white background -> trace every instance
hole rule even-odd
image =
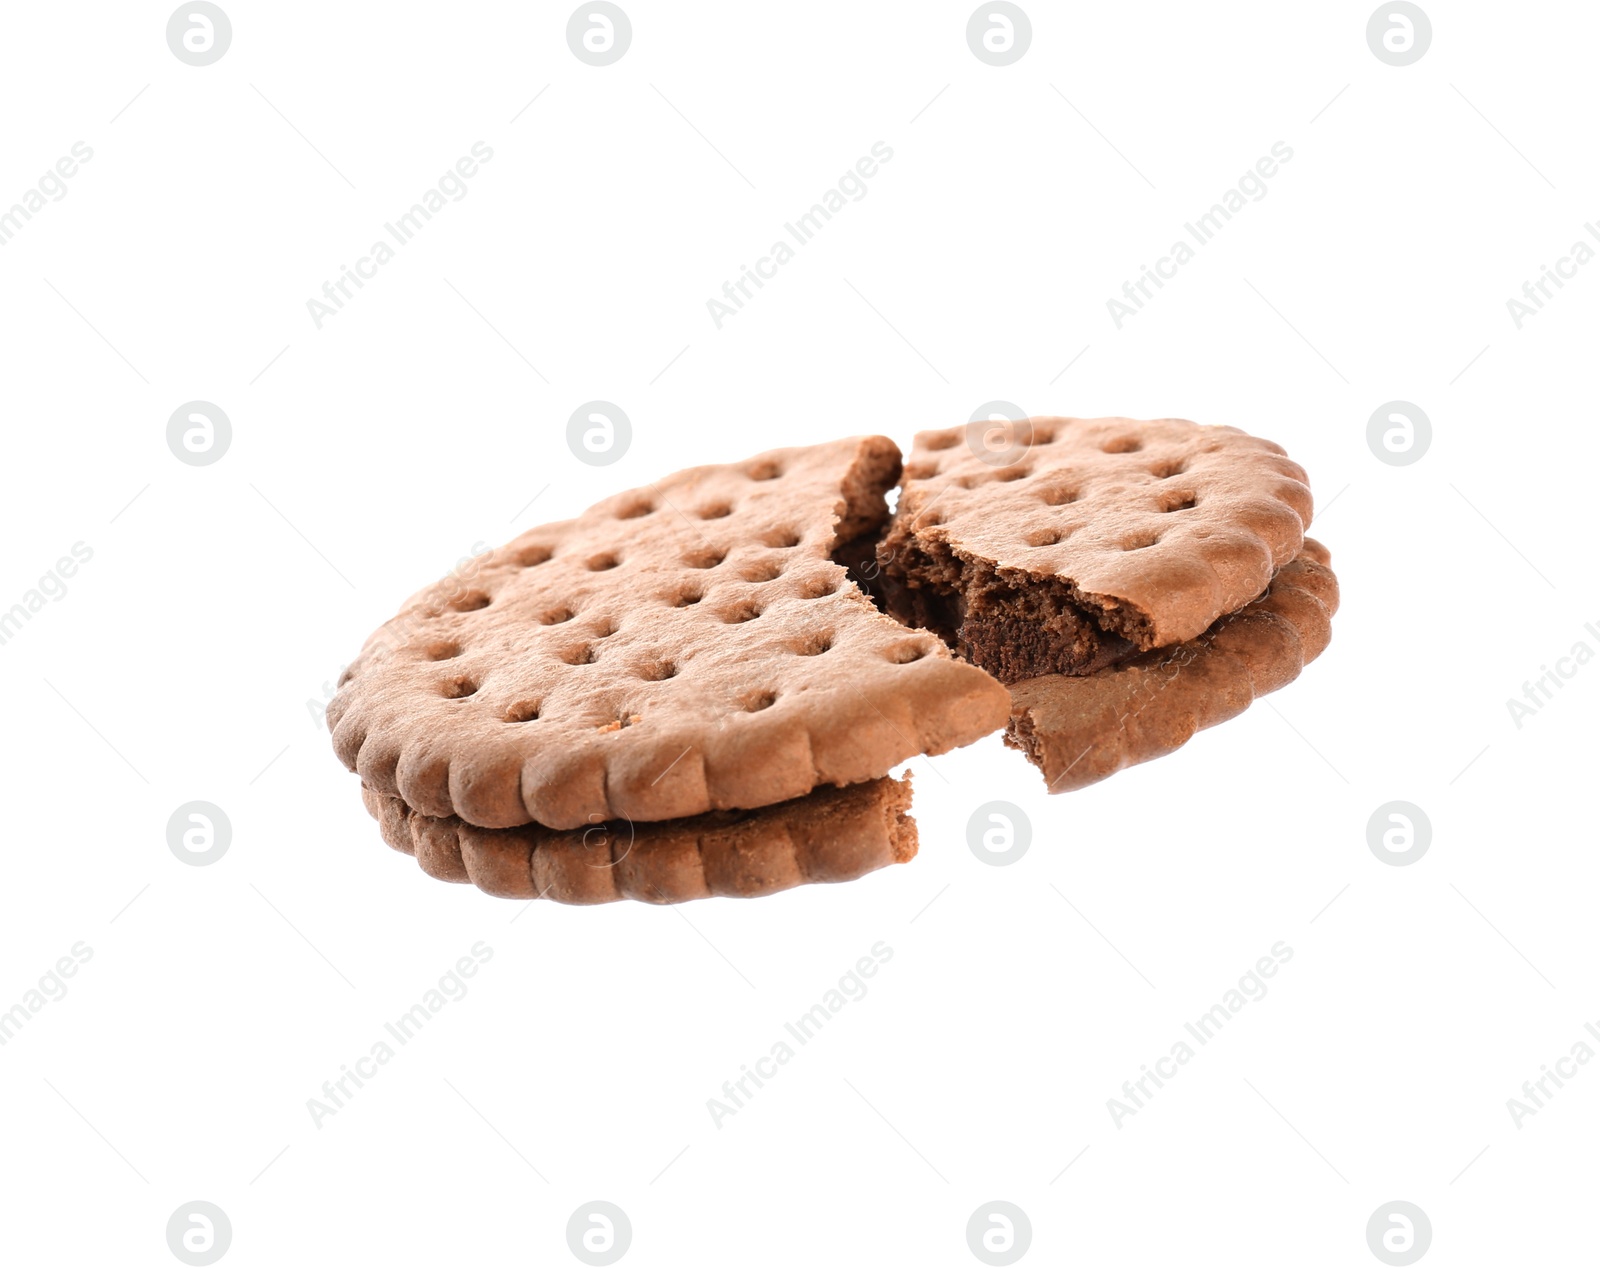
[[[1505,704],[1600,621],[1593,556],[1595,262],[1518,331],[1505,303],[1599,220],[1593,6],[1434,4],[1427,56],[1395,69],[1368,51],[1366,4],[1032,5],[1033,45],[1012,67],[985,66],[966,47],[967,4],[632,4],[633,46],[610,68],[585,66],[567,48],[565,5],[345,6],[230,1],[232,48],[203,69],[167,50],[165,5],[10,6],[0,60],[0,206],[17,199],[80,140],[95,156],[0,252],[5,459],[0,609],[18,601],[79,540],[94,557],[1,651],[7,824],[0,1010],[80,940],[94,957],[0,1052],[0,1235],[14,1264],[170,1264],[166,1219],[193,1198],[223,1207],[234,1228],[226,1263],[567,1263],[567,1217],[596,1197],[628,1212],[632,1264],[969,1264],[967,1217],[994,1198],[1028,1212],[1033,1263],[1369,1264],[1367,1217],[1395,1198],[1427,1211],[1439,1264],[1571,1263],[1589,1258],[1600,1067],[1587,1067],[1519,1130],[1505,1102],[1600,1022],[1594,953],[1593,665],[1518,729]],[[1331,648],[1296,684],[1170,757],[1061,798],[996,737],[915,767],[921,855],[855,884],[683,907],[527,908],[433,881],[384,846],[309,706],[398,602],[471,551],[682,466],[869,430],[909,439],[998,397],[1040,414],[1183,416],[1274,438],[1309,470],[1344,595]],[[319,331],[305,304],[479,140],[495,154],[452,204]],[[718,330],[705,304],[880,140],[895,156],[778,278]],[[305,1106],[480,939],[494,951],[470,989],[319,1129]],[[1261,998],[1120,1128],[1106,1105],[1280,939],[1295,952]],[[1105,304],[1280,140],[1294,160],[1121,331]],[[705,1105],[881,939],[894,957],[827,1029],[719,1129]],[[568,414],[595,397],[627,410],[635,439],[613,467],[583,466],[564,443]],[[167,416],[197,398],[228,412],[233,445],[215,466],[184,466],[166,448]],[[196,798],[225,808],[234,840],[215,866],[187,867],[166,848],[168,815]],[[1397,398],[1428,412],[1433,446],[1414,466],[1385,466],[1366,446],[1368,415]],[[1368,816],[1394,798],[1425,809],[1434,841],[1420,863],[1386,867],[1367,847]],[[1029,853],[997,869],[968,851],[966,819],[987,800],[1011,800],[1033,823]]]

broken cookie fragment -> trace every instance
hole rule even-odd
[[[1221,617],[1199,637],[1174,646],[1150,650],[1088,676],[1045,675],[1011,685],[1013,708],[1004,743],[1023,752],[1042,772],[1050,793],[1072,791],[1098,781],[1126,767],[1171,753],[1203,729],[1241,714],[1254,699],[1287,685],[1327,647],[1340,596],[1327,549],[1315,540],[1305,538],[1300,555],[1277,573],[1264,594],[1238,611]]]
[[[1007,684],[1043,674],[1090,675],[1139,652],[1195,637],[1218,617],[1250,601],[1297,551],[1312,508],[1305,473],[1274,444],[1229,427],[1204,427],[1182,420],[1038,418],[1024,421],[1003,450],[986,449],[976,430],[958,427],[920,433],[907,465],[896,515],[878,551],[887,610],[906,622],[934,630],[958,653]]]
[[[1006,690],[984,671],[953,656],[937,637],[888,618],[848,576],[847,562],[881,538],[902,459],[892,440],[871,435],[766,453],[742,462],[693,468],[602,501],[573,520],[537,527],[487,555],[466,586],[453,577],[422,590],[368,640],[326,711],[337,756],[361,777],[364,797],[393,845],[406,842],[430,874],[473,880],[489,892],[579,902],[757,895],[813,881],[847,879],[915,852],[908,785],[885,778],[901,762],[967,744],[1004,726],[1011,706]],[[616,841],[621,824],[640,847],[602,858],[600,843]]]
[[[880,612],[832,557],[841,545],[881,531],[889,513],[884,496],[900,476],[900,451],[888,438],[868,436],[770,452],[742,462],[693,468],[604,500],[573,520],[534,528],[487,556],[464,595],[454,577],[423,591],[370,639],[327,710],[336,753],[373,791],[401,799],[420,813],[499,829],[532,822],[563,830],[621,818],[645,822],[776,804],[821,787],[878,779],[905,760],[966,744],[1003,726],[1010,706],[1003,688],[982,671],[955,658],[931,634],[907,629]]]

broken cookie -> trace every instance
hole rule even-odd
[[[880,778],[906,759],[963,745],[1005,725],[1007,695],[987,674],[952,657],[936,637],[903,627],[879,613],[832,559],[833,550],[886,521],[885,492],[899,476],[900,452],[886,437],[866,437],[768,453],[744,463],[695,468],[605,500],[572,521],[534,528],[488,556],[465,593],[452,581],[423,591],[368,641],[327,710],[336,753],[375,792],[401,799],[418,812],[498,829],[534,822],[564,830],[621,818],[644,822],[771,805],[813,790]]]
[[[908,783],[887,776],[908,758],[941,753],[998,730],[1044,772],[1050,792],[1068,791],[1165,752],[1291,680],[1326,644],[1338,593],[1325,549],[1302,537],[1313,506],[1304,471],[1268,440],[1179,420],[1035,418],[996,430],[988,424],[920,433],[903,475],[895,443],[879,435],[769,452],[744,462],[693,468],[600,502],[575,519],[532,529],[482,560],[467,585],[452,577],[422,590],[368,640],[326,711],[338,757],[361,777],[364,800],[386,839],[439,879],[471,882],[491,894],[574,903],[763,895],[806,883],[848,880],[916,853]],[[885,495],[901,481],[892,518]]]
[[[1013,711],[1004,742],[1022,752],[1042,771],[1050,793],[1072,791],[1105,778],[1123,768],[1170,753],[1187,742],[1198,731],[1238,715],[1256,698],[1285,686],[1327,647],[1339,595],[1328,551],[1315,540],[1305,538],[1300,555],[1277,573],[1264,594],[1234,613],[1221,617],[1199,637],[1174,646],[1150,650],[1088,675],[1051,674],[1012,684]]]
[[[889,516],[885,495],[900,475],[900,450],[881,436],[764,453],[746,462],[694,468],[605,500],[571,521],[534,528],[486,557],[467,588],[450,578],[422,591],[368,640],[327,710],[336,753],[356,773],[394,843],[402,820],[433,843],[455,838],[497,858],[526,855],[533,872],[514,884],[496,869],[490,892],[543,892],[534,876],[604,837],[636,832],[645,844],[609,878],[592,878],[597,893],[648,899],[645,881],[657,877],[663,894],[759,893],[907,859],[915,849],[914,829],[903,813],[906,787],[883,778],[910,758],[967,744],[1004,726],[1011,707],[1005,688],[925,632],[908,629],[879,611],[834,558],[851,543],[877,540]],[[841,807],[854,810],[839,856],[793,844],[796,823],[843,822]],[[702,879],[694,882],[674,859],[698,841]],[[595,901],[563,862],[567,901]],[[885,797],[899,808],[873,837],[861,825],[884,814]],[[707,842],[737,843],[715,857],[702,854]],[[515,839],[477,832],[527,828]],[[744,818],[705,820],[725,812],[755,812]]]
[[[1007,684],[1046,673],[1085,674],[1137,652],[1183,642],[1262,593],[1274,573],[1296,555],[1313,505],[1305,473],[1276,445],[1229,427],[1204,427],[1182,420],[1036,418],[1006,427],[1003,441],[959,427],[920,433],[908,460],[897,515],[876,555],[889,584],[889,610],[909,623],[932,629],[967,659]]]

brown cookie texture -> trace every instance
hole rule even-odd
[[[388,845],[415,857],[424,871],[438,879],[470,883],[495,896],[587,905],[630,899],[664,905],[710,897],[758,897],[806,884],[850,881],[893,863],[907,862],[917,851],[916,825],[909,815],[911,792],[909,776],[902,780],[882,778],[842,788],[822,788],[786,803],[749,811],[716,811],[685,819],[654,823],[615,822],[561,832],[532,824],[508,829],[481,829],[456,817],[436,818],[421,814],[399,799],[363,786],[363,799]]]
[[[694,468],[604,500],[573,520],[536,527],[420,593],[369,639],[326,710],[336,753],[372,793],[402,801],[419,815],[497,829],[536,823],[568,830],[625,818],[640,824],[790,801],[819,788],[875,781],[905,760],[969,743],[1005,724],[1010,705],[1005,688],[979,669],[954,658],[934,634],[906,628],[880,612],[833,558],[836,549],[880,530],[888,516],[884,495],[900,474],[900,451],[888,438],[871,436],[773,451],[743,462]]]
[[[889,612],[907,623],[930,628],[968,659],[1008,684],[1050,673],[1092,674],[1135,653],[1185,642],[1262,593],[1274,574],[1296,557],[1313,510],[1306,474],[1279,446],[1236,429],[1178,420],[1036,418],[1016,423],[976,424],[920,433],[906,463],[901,499],[876,558],[887,580],[881,595]]]
[[[1289,684],[1328,644],[1340,594],[1327,549],[1308,537],[1296,558],[1281,568],[1260,597],[1217,621],[1198,638],[1141,654],[1086,676],[1046,675],[1011,685],[1012,715],[1003,742],[1023,752],[1042,772],[1051,794],[1083,788],[1126,767],[1174,752],[1198,731],[1242,713],[1254,699]]]

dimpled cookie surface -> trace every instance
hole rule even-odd
[[[944,752],[1004,726],[1010,709],[1006,690],[979,669],[954,659],[936,635],[904,627],[878,611],[831,557],[839,545],[873,531],[888,519],[884,495],[900,474],[900,451],[887,438],[870,436],[770,452],[743,462],[694,468],[604,500],[574,519],[530,530],[487,556],[466,582],[452,576],[423,590],[369,639],[327,710],[337,754],[375,794],[399,798],[416,813],[497,829],[533,822],[564,830],[623,818],[650,821],[771,805],[828,786],[875,780],[917,754]]]

